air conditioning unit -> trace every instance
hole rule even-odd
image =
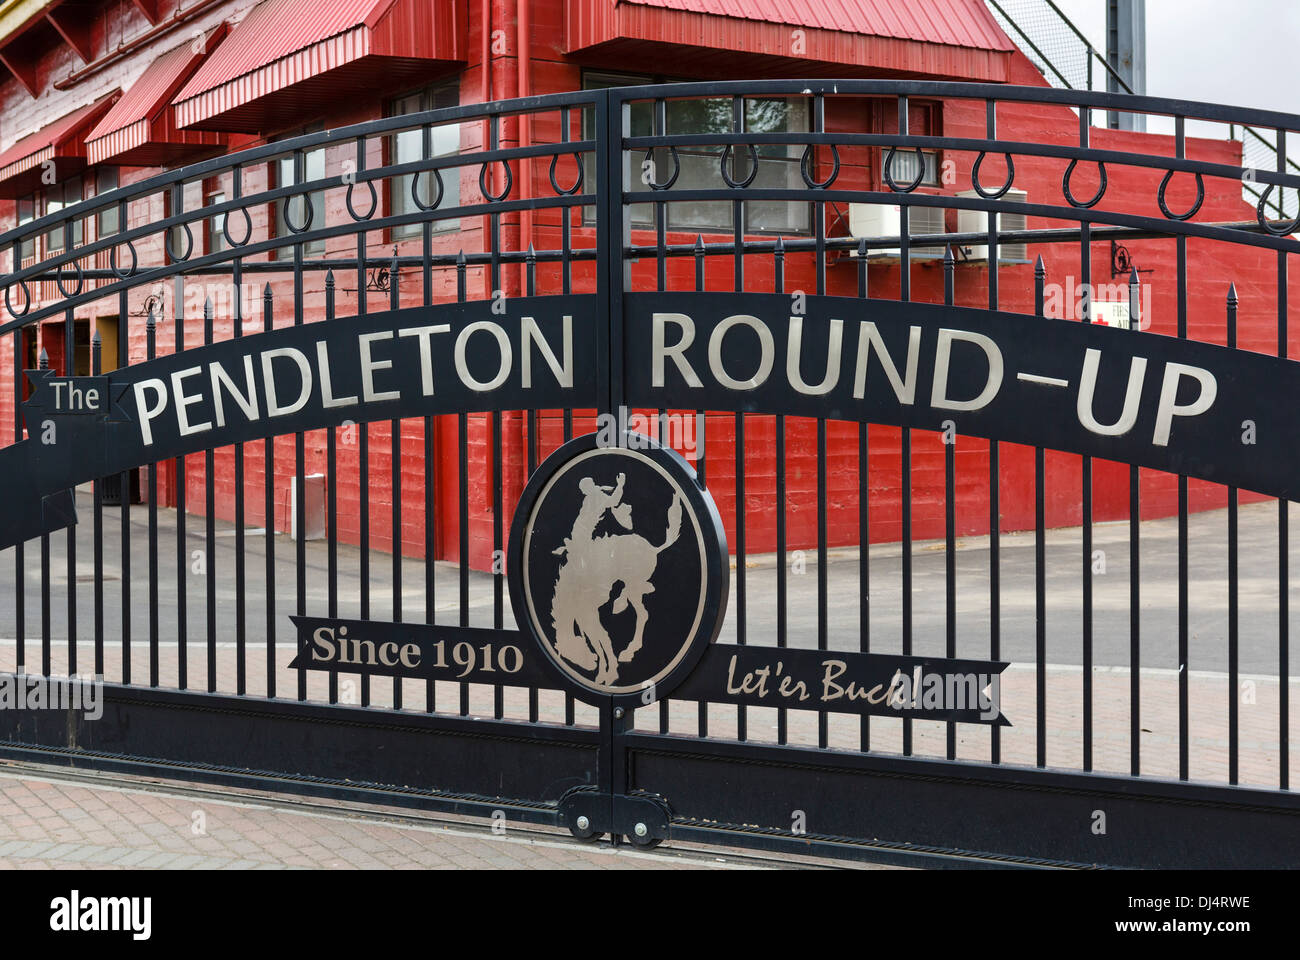
[[[901,205],[849,203],[849,229],[853,237],[875,239],[900,235]],[[945,233],[945,209],[941,207],[908,206],[909,236]],[[909,252],[912,259],[943,259],[945,249],[941,246],[923,246],[909,245]],[[877,257],[900,257],[900,248],[870,249],[867,255]],[[857,250],[852,250],[851,255],[856,256]]]
[[[957,229],[959,233],[986,233],[988,229],[988,215],[985,211],[960,209],[958,213],[958,224]],[[1027,245],[1020,243],[998,244],[998,262],[1025,262],[1029,259]],[[1023,213],[1001,212],[998,219],[999,232],[1026,230],[1026,217]],[[1022,190],[1011,188],[1000,200],[1023,203],[1027,202],[1027,194]],[[987,245],[974,245],[969,248],[969,260],[986,260],[988,256]],[[961,198],[980,198],[977,192],[971,190],[958,193]]]

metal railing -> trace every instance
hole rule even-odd
[[[1130,94],[1134,92],[1126,81],[1111,66],[1104,55],[1052,0],[985,0],[993,15],[1008,35],[1054,87],[1079,90],[1114,89]],[[1242,142],[1243,165],[1250,173],[1242,180],[1243,197],[1252,205],[1258,204],[1263,196],[1263,188],[1252,179],[1254,170],[1300,170],[1296,163],[1279,150],[1279,144],[1249,125],[1229,124],[1229,138]],[[1300,211],[1300,193],[1287,194],[1279,189],[1270,195],[1264,206],[1278,219],[1294,219]]]

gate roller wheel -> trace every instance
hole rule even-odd
[[[631,832],[625,835],[628,841],[633,845],[641,849],[652,849],[660,844],[664,838],[661,830],[653,830],[643,821],[638,821]]]
[[[587,816],[581,815],[569,821],[568,828],[574,838],[586,843],[597,843],[604,839],[606,835],[604,832],[595,829]]]

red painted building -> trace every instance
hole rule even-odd
[[[997,26],[981,0],[819,0],[798,4],[764,0],[193,0],[9,0],[0,5],[0,229],[186,164],[301,133],[454,104],[662,80],[809,77],[945,79],[1042,86],[1045,79]],[[203,342],[202,302],[214,297],[216,339],[232,335],[234,310],[229,285],[189,276],[182,285],[132,293],[128,317],[120,317],[116,297],[75,309],[71,372],[88,373],[90,337],[98,331],[110,369],[123,336],[131,363],[144,358],[146,310],[159,310],[158,352],[174,350],[173,315],[184,310],[186,346]],[[1224,299],[1231,279],[1241,295],[1240,344],[1272,353],[1276,347],[1276,294],[1272,255],[1249,247],[1189,243],[1189,335],[1220,343],[1225,336]],[[404,484],[402,550],[418,556],[424,548],[425,439],[421,420],[402,424],[400,462],[392,462],[388,423],[370,424],[371,545],[391,548],[385,492]],[[1033,311],[1032,257],[1042,253],[1049,277],[1048,315],[1072,317],[1081,262],[1077,242],[1038,246],[1000,270],[1000,307]],[[746,468],[749,551],[775,548],[773,418],[753,416],[748,426]],[[827,491],[831,545],[855,542],[860,478],[856,426],[831,423]],[[792,419],[787,429],[789,547],[816,542],[815,424]],[[898,539],[903,481],[898,429],[871,427],[872,540]],[[469,418],[471,561],[481,568],[490,564],[492,533],[491,458],[487,418]],[[911,469],[916,537],[942,535],[944,458],[940,435],[916,431]],[[1147,322],[1157,333],[1175,330],[1175,244],[1163,239],[1128,244],[1150,294]],[[435,418],[438,558],[457,559],[457,437],[455,418]],[[957,445],[958,533],[979,534],[988,530],[988,443],[963,437]],[[1068,107],[1005,104],[998,109],[998,136],[1010,140],[1077,144],[1078,118]],[[287,530],[294,438],[276,445],[276,516],[262,517],[262,445],[246,448],[247,522]],[[1032,450],[1003,444],[1001,459],[1001,529],[1033,527]],[[733,419],[709,416],[705,446],[709,484],[731,532],[735,525]],[[935,101],[911,106],[912,133],[983,137],[983,101]],[[230,172],[194,180],[164,202],[132,204],[127,223],[144,223],[236,195]],[[851,132],[897,131],[893,98],[828,100],[827,129]],[[1048,454],[1048,524],[1080,521],[1080,458]],[[1102,209],[1155,214],[1160,170],[1113,172]],[[336,475],[341,540],[357,542],[358,445],[342,436]],[[559,247],[560,212],[505,215],[503,242],[512,249]],[[14,250],[23,264],[121,227],[110,210]],[[670,244],[733,231],[727,204],[698,204],[669,219]],[[526,478],[526,418],[505,415],[502,460],[507,515]],[[767,238],[808,233],[808,216],[796,205],[750,204],[746,232]],[[1094,468],[1095,520],[1127,516],[1127,467],[1099,462]],[[1028,157],[1016,163],[1016,188],[1058,204],[1065,161]],[[969,191],[969,154],[927,156],[924,193]],[[880,149],[843,149],[840,187],[882,190]],[[62,317],[27,332],[24,366],[34,366],[42,349],[56,371],[69,367]],[[483,217],[443,223],[434,236],[434,253],[484,250]],[[1174,154],[1173,137],[1092,128],[1093,147]],[[955,267],[957,304],[987,306],[988,266],[976,258]],[[1197,219],[1226,223],[1254,218],[1238,190],[1211,190]],[[1176,511],[1175,477],[1147,472],[1143,482],[1143,514],[1156,517]],[[753,121],[778,130],[807,129],[807,104],[784,99],[756,111]],[[558,120],[548,116],[504,125],[502,146],[559,139]],[[912,298],[939,302],[944,294],[941,262],[935,257],[912,262]],[[280,161],[243,168],[239,194],[293,182],[293,165]],[[357,159],[350,147],[308,153],[305,178],[338,175]],[[419,154],[419,142],[402,135],[369,142],[368,167]],[[370,256],[419,251],[419,229],[373,232]],[[1188,157],[1239,165],[1239,142],[1188,138]],[[480,125],[438,128],[435,155],[479,148]],[[233,519],[233,450],[216,453],[218,516]],[[870,261],[871,295],[898,296],[898,257]],[[827,293],[855,295],[857,262],[841,256],[828,267]],[[753,256],[746,261],[746,286],[760,292],[774,289],[773,258]],[[815,289],[812,256],[789,256],[785,290]],[[288,271],[270,275],[279,324],[292,322],[292,281]],[[258,239],[289,234],[273,209],[250,209],[248,227]],[[204,464],[200,454],[186,464],[187,510],[203,510]],[[313,216],[345,223],[343,190],[312,194]],[[324,316],[323,274],[311,274],[301,298],[305,321]],[[245,330],[260,330],[262,273],[243,291]],[[354,235],[309,244],[308,257],[355,256]],[[549,190],[546,165],[538,160],[519,174],[524,197]],[[798,171],[790,156],[765,157],[760,174],[777,184]],[[1090,268],[1095,283],[1112,283],[1110,246],[1096,242]],[[1192,481],[1193,510],[1224,504],[1223,487]],[[307,435],[306,473],[325,473],[325,434]],[[466,168],[443,202],[477,196],[477,171]],[[708,119],[687,112],[668,118],[670,132],[708,131]],[[732,261],[722,257],[706,271],[709,288],[730,288]],[[1191,179],[1174,178],[1168,200],[1175,210],[1191,204]],[[574,246],[594,244],[594,226],[573,210]],[[337,314],[355,314],[360,293],[339,281]],[[486,269],[470,268],[470,298],[492,296]],[[177,502],[174,467],[163,464],[157,498]],[[454,296],[454,272],[437,270],[434,301]],[[669,287],[693,283],[692,263],[672,264]],[[561,435],[557,416],[542,417],[543,452]],[[216,223],[194,242],[213,253],[225,242]],[[1074,191],[1089,196],[1098,184],[1096,172],[1079,170]],[[537,292],[558,290],[553,266],[540,264]],[[0,422],[13,422],[12,388],[0,386]],[[504,270],[504,293],[523,294],[522,270]],[[653,262],[632,269],[638,289],[654,286]],[[591,266],[578,264],[575,291],[592,289]],[[403,190],[379,199],[390,212],[410,203]],[[1003,161],[990,157],[985,182],[1002,182]],[[11,355],[0,358],[0,385],[14,383]],[[50,280],[33,293],[46,305],[60,295]],[[847,235],[851,219],[846,209],[827,231]],[[388,295],[371,291],[369,309],[382,309]],[[1026,227],[1069,225],[1030,217]],[[634,242],[653,243],[653,231],[638,230]]]

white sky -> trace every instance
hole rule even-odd
[[[1146,0],[1147,90],[1148,95],[1274,110],[1300,115],[1300,2],[1290,0]],[[1104,54],[1106,0],[1056,0],[1058,6]],[[1297,139],[1293,136],[1289,154],[1296,158]]]

